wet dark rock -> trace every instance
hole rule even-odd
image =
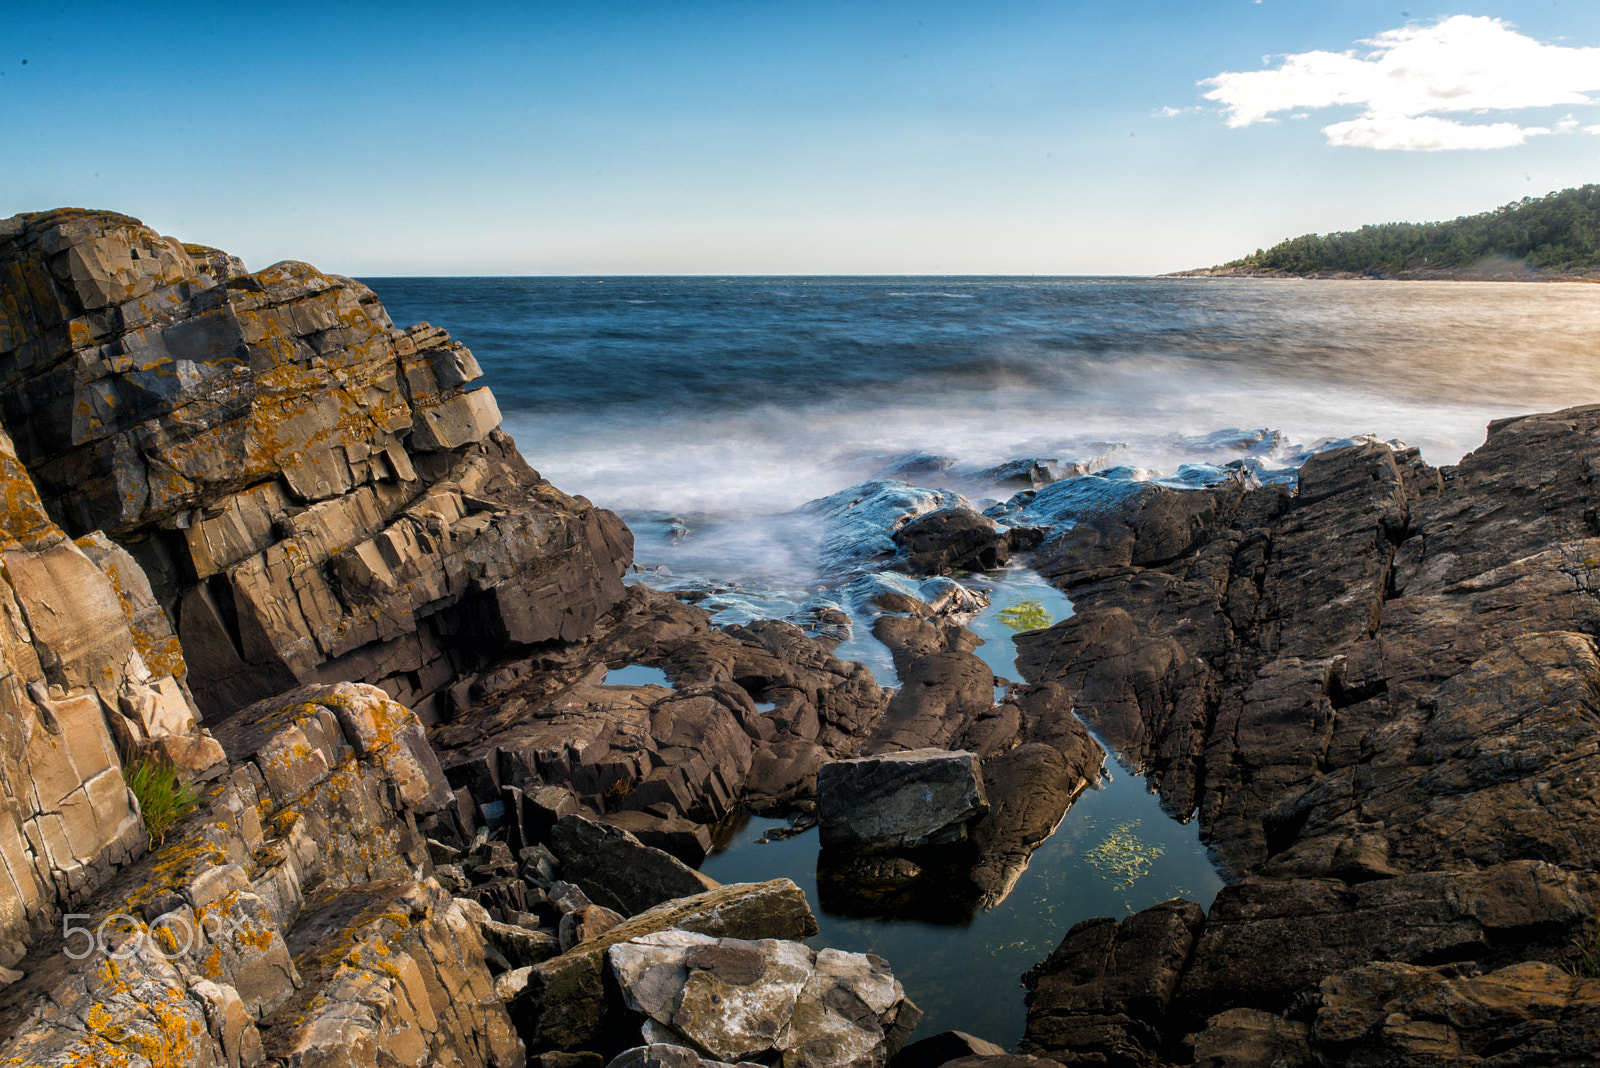
[[[1157,1059],[1164,1043],[1171,1002],[1205,913],[1196,903],[1177,899],[1136,914],[1121,922],[1105,917],[1076,923],[1050,955],[1023,977],[1029,992],[1027,1030],[1020,1048],[1023,1052],[1045,1054],[1063,1064],[1147,1064]]]
[[[895,844],[890,852],[863,852],[856,846],[831,844],[825,837],[817,868],[818,891],[823,905],[830,913],[867,917],[898,918],[910,916],[936,923],[964,923],[979,911],[993,908],[1008,896],[1038,846],[1046,840],[1083,789],[1101,775],[1103,754],[1077,721],[1068,717],[1076,730],[1062,732],[1054,744],[1028,742],[982,761],[980,772],[988,811],[966,823],[966,840],[933,846]],[[847,790],[832,802],[843,814],[840,822],[848,824],[872,808],[869,801],[852,799]],[[910,781],[901,784],[902,796],[909,795],[920,819],[929,820],[933,809],[920,788]],[[828,827],[830,791],[818,792],[825,833]],[[890,758],[903,758],[909,754],[884,754]]]
[[[692,867],[697,867],[710,852],[712,844],[710,831],[703,825],[674,816],[661,816],[637,810],[626,810],[602,815],[599,821],[627,831],[643,844],[663,851]]]
[[[890,1062],[890,1068],[937,1068],[959,1058],[974,1056],[986,1057],[1006,1055],[1005,1049],[993,1043],[964,1032],[951,1030],[942,1032],[919,1040],[904,1047]]]
[[[1105,755],[1075,720],[1071,720],[1078,730],[1070,733],[1063,745],[1030,742],[983,760],[982,774],[989,811],[972,826],[970,836],[976,858],[967,875],[977,893],[977,908],[991,909],[1005,899],[1027,866],[1033,851],[1051,835],[1082,790],[1100,779]]]
[[[862,853],[893,853],[967,841],[969,824],[989,810],[976,758],[972,753],[922,749],[827,763],[818,772],[819,835],[823,848]]]
[[[865,613],[884,612],[936,619],[942,623],[963,623],[989,604],[987,595],[978,590],[972,590],[947,577],[939,576],[918,579],[897,571],[881,571],[857,577],[844,590],[844,595],[857,611]]]
[[[913,517],[893,533],[892,540],[902,553],[895,563],[914,574],[943,575],[956,571],[993,571],[1004,567],[1010,558],[1010,546],[1005,534],[994,521],[965,506],[947,506]]]
[[[432,733],[453,780],[487,800],[506,786],[521,788],[523,821],[535,841],[560,817],[581,808],[592,814],[645,810],[713,824],[742,801],[763,809],[775,809],[809,794],[819,749],[823,759],[854,750],[877,723],[888,697],[864,666],[837,660],[829,646],[788,623],[764,621],[740,627],[714,628],[707,612],[645,587],[631,587],[625,601],[604,619],[588,642],[549,652],[541,664],[507,681],[503,689],[481,694],[480,703]],[[595,681],[595,663],[644,663],[667,670],[674,688],[606,686]],[[774,714],[758,712],[757,700],[780,705]]]
[[[1329,973],[1375,960],[1423,963],[1468,959],[1492,961],[1503,954],[1562,949],[1568,932],[1582,927],[1592,911],[1576,876],[1541,861],[1521,860],[1471,873],[1429,872],[1350,885],[1330,880],[1252,880],[1224,887],[1213,905],[1176,998],[1192,1026],[1226,1008],[1239,1006],[1281,1011],[1295,994],[1312,988]]]
[[[947,471],[956,466],[957,461],[951,457],[923,452],[900,454],[887,461],[878,471],[879,477],[890,479],[901,479],[913,481]]]
[[[982,641],[965,629],[915,619],[885,616],[875,622],[873,632],[891,651],[902,685],[890,699],[882,721],[865,744],[867,751],[884,752],[915,749],[956,747],[976,721],[990,715],[995,708],[994,674],[985,662],[970,651]],[[1013,738],[996,739],[995,749],[1007,747]]]
[[[1069,475],[1083,474],[1088,472],[1073,469],[1077,465],[1069,465],[1067,472],[1063,473],[1057,460],[1025,458],[1010,461],[985,470],[978,476],[984,481],[999,487],[1037,489]]]
[[[801,511],[821,517],[826,525],[820,549],[820,559],[824,571],[840,578],[864,569],[870,570],[874,561],[882,562],[896,553],[895,532],[916,516],[950,505],[966,505],[965,499],[953,491],[925,489],[896,481],[876,480],[858,484],[803,506]]]
[[[1180,438],[1176,443],[1192,452],[1211,454],[1219,450],[1225,450],[1258,457],[1267,456],[1288,445],[1280,431],[1264,428],[1250,429],[1226,428],[1204,434]]]

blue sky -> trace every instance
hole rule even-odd
[[[165,233],[229,249],[255,269],[291,257],[345,274],[903,273],[1151,273],[1215,263],[1299,233],[1472,213],[1600,177],[1600,4],[1575,0],[1412,7],[1358,0],[1158,0],[955,3],[677,3],[96,5],[0,1],[0,216],[64,205],[104,207],[138,216]]]

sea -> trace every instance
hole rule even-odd
[[[896,478],[964,492],[981,509],[1013,493],[983,475],[1014,462],[1187,484],[1204,471],[1244,459],[1261,479],[1287,478],[1310,451],[1363,436],[1419,447],[1427,462],[1449,466],[1481,443],[1490,420],[1600,401],[1600,285],[1563,284],[1089,277],[695,277],[367,278],[395,323],[442,326],[474,352],[523,456],[558,487],[620,513],[636,534],[637,581],[668,589],[699,589],[722,622],[799,615],[838,585],[821,520],[804,505],[871,478]],[[1208,906],[1222,883],[1190,814],[1163,811],[1137,768],[1110,754],[1105,778],[1074,805],[1003,903],[977,915],[860,916],[818,899],[816,832],[761,843],[778,822],[741,819],[719,829],[719,848],[703,869],[723,882],[789,876],[806,889],[822,928],[814,943],[883,955],[926,1015],[917,1037],[958,1028],[1014,1049],[1024,1033],[1022,974],[1083,918],[1127,914],[1179,895]],[[1021,565],[962,580],[990,603],[969,625],[986,640],[979,651],[1000,677],[1015,678],[1004,608],[1025,606],[1030,620],[1070,615],[1071,602]],[[896,685],[891,661],[860,617],[838,655],[867,662],[883,685]]]

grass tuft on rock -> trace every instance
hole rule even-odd
[[[1600,925],[1590,925],[1582,937],[1571,939],[1576,952],[1573,957],[1561,963],[1561,967],[1569,974],[1581,978],[1600,978]]]
[[[181,782],[175,767],[156,760],[141,758],[123,769],[124,779],[139,802],[151,850],[164,843],[164,834],[172,825],[195,809],[196,802],[187,785]]]

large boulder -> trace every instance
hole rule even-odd
[[[969,752],[926,749],[830,762],[818,770],[819,835],[824,848],[852,852],[894,852],[958,844],[967,840],[969,824],[989,810],[976,755]]]
[[[880,957],[828,949],[814,950],[798,941],[723,939],[671,929],[612,945],[606,954],[628,1008],[646,1017],[641,1030],[645,1041],[692,1045],[723,1061],[764,1060],[817,1068],[877,1068],[901,1047],[921,1015]]]

